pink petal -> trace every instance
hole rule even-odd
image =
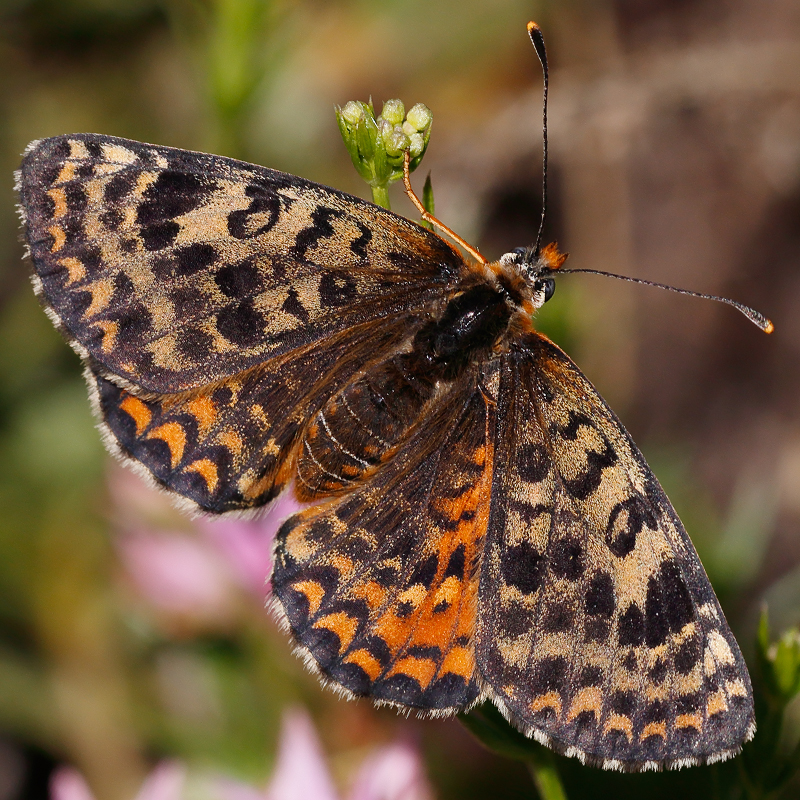
[[[274,501],[262,517],[252,520],[225,518],[216,519],[206,518],[199,520],[198,525],[229,565],[238,581],[244,588],[263,598],[268,591],[268,579],[272,570],[272,552],[274,535],[286,517],[304,507],[294,499],[291,491],[287,491]]]
[[[181,800],[186,775],[186,768],[177,761],[165,761],[158,764],[146,779],[140,790],[137,794],[135,800]]]
[[[217,779],[215,783],[216,793],[215,798],[218,797],[218,800],[267,800],[266,796],[263,790],[259,790],[251,786],[229,778],[226,777]]]
[[[154,605],[166,611],[189,614],[194,617],[209,616],[216,618],[230,606],[231,588],[227,570],[207,544],[193,536],[174,533],[139,533],[121,534],[117,539],[120,557],[127,572],[140,592]]]
[[[135,800],[181,800],[185,779],[186,768],[177,761],[167,761],[159,763],[145,780],[136,796]],[[60,766],[53,773],[50,780],[50,800],[95,800],[93,795],[81,773],[69,766]]]
[[[95,800],[93,795],[82,775],[75,768],[68,766],[60,766],[51,774],[49,785],[51,800]]]
[[[432,800],[433,794],[426,777],[423,764],[417,749],[408,743],[399,742],[379,749],[366,759],[359,771],[349,796],[349,800]]]
[[[277,763],[266,794],[266,800],[337,800],[337,794],[325,762],[321,744],[309,715],[303,710],[298,708],[284,712]]]

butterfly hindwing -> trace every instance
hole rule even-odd
[[[298,459],[304,454],[303,445],[306,425],[325,400],[358,372],[398,348],[406,338],[410,322],[406,317],[377,326],[373,323],[350,328],[319,344],[276,358],[213,385],[177,395],[140,397],[99,375],[91,375],[92,390],[108,441],[118,453],[143,468],[157,483],[204,510],[216,513],[252,508],[268,503],[295,477]],[[328,495],[337,488],[329,485]]]
[[[421,307],[442,293],[463,268],[461,257],[439,237],[397,215],[359,199],[297,177],[226,158],[91,134],[76,134],[33,142],[27,151],[18,180],[26,234],[36,272],[37,289],[67,335],[98,373],[147,392],[171,394],[214,383],[279,355],[324,340],[344,328]]]
[[[498,404],[498,432],[491,516],[481,572],[477,645],[478,668],[497,702],[523,730],[556,748],[591,761],[625,768],[701,762],[735,752],[753,731],[752,694],[745,664],[690,540],[654,476],[624,428],[575,365],[544,337],[529,333],[502,358]]]
[[[488,515],[493,459],[494,410],[474,369],[439,400],[390,460],[368,482],[340,500],[309,509],[288,519],[278,535],[272,586],[298,644],[328,678],[351,693],[425,710],[458,710],[469,706],[480,694],[475,668],[473,634],[477,609],[478,567]]]

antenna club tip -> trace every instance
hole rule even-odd
[[[535,32],[541,32],[541,28],[537,23],[533,21],[529,21],[527,24],[527,29],[529,33]]]
[[[770,334],[774,331],[774,325],[771,320],[766,320],[766,323],[763,329],[765,333]]]

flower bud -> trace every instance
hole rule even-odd
[[[410,142],[409,137],[403,132],[402,127],[398,125],[393,128],[388,136],[384,135],[383,139],[386,149],[387,154],[391,157],[396,157],[402,154],[405,150],[409,148]]]
[[[417,131],[424,131],[432,123],[432,112],[422,103],[416,103],[409,111],[406,117],[406,121]]]
[[[423,134],[419,132],[415,132],[408,137],[410,141],[408,149],[409,153],[412,158],[415,158],[421,154],[425,147],[425,143]]]
[[[402,123],[405,116],[404,104],[398,99],[390,99],[384,103],[381,116],[393,125],[397,125]]]
[[[348,101],[341,110],[342,117],[351,125],[356,126],[364,117],[364,112],[361,104],[355,101]]]
[[[376,120],[378,131],[381,137],[386,141],[392,134],[394,129],[394,125],[386,119],[381,116],[379,116]]]

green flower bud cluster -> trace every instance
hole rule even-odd
[[[350,101],[343,107],[336,107],[337,119],[342,137],[356,169],[364,180],[372,187],[375,202],[388,207],[387,185],[402,178],[404,153],[408,151],[410,155],[410,171],[417,168],[429,143],[432,121],[432,113],[424,104],[418,103],[406,113],[403,103],[398,99],[385,101],[381,114],[376,118],[372,102]]]

